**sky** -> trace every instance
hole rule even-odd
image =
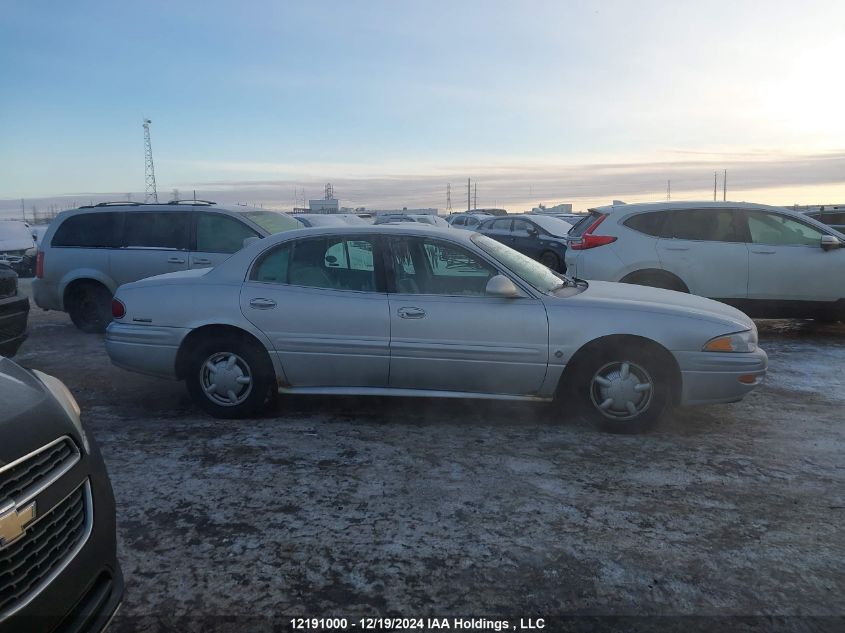
[[[446,1],[180,2],[0,1],[0,215],[10,215],[51,205],[68,206],[107,199],[144,199],[143,118],[150,118],[157,181],[162,200],[178,188],[182,195],[290,209],[297,197],[321,198],[325,182],[332,182],[342,206],[446,208],[446,185],[451,182],[453,208],[466,208],[466,178],[476,183],[478,205],[524,210],[540,203],[572,202],[577,209],[614,200],[665,200],[670,179],[672,199],[712,199],[715,171],[721,198],[723,170],[727,169],[728,198],[778,204],[845,203],[845,83],[841,79],[841,25],[845,23],[845,2],[754,1]]]

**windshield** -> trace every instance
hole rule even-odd
[[[572,227],[572,225],[566,221],[555,217],[551,217],[536,215],[532,215],[531,220],[553,236],[562,237],[566,236]]]
[[[304,224],[295,218],[283,213],[261,210],[263,211],[252,211],[242,212],[243,216],[252,221],[271,234],[280,233],[286,231],[305,227]]]
[[[522,254],[499,242],[481,234],[474,234],[471,238],[474,243],[487,253],[536,289],[545,293],[550,293],[556,289],[563,287],[568,281],[565,277],[557,275],[544,265]]]

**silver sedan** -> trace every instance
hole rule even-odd
[[[612,431],[632,432],[654,423],[670,406],[736,402],[757,386],[766,374],[767,356],[757,345],[757,330],[748,316],[724,304],[691,295],[632,285],[570,279],[483,235],[407,223],[403,225],[328,227],[294,230],[260,240],[211,270],[194,270],[157,276],[119,287],[105,344],[114,365],[142,373],[185,380],[193,401],[215,417],[230,418],[253,415],[278,394],[318,394],[424,396],[558,402],[562,412],[579,412]]]

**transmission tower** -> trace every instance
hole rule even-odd
[[[325,187],[325,200],[329,200],[334,198],[333,187],[331,183],[327,183]]]
[[[446,199],[447,202],[446,207],[447,213],[451,214],[452,212],[451,193],[451,184],[447,182]]]
[[[157,189],[154,168],[149,127],[152,121],[148,119],[144,119],[143,126],[144,132],[145,154],[145,202],[151,202],[158,203]]]

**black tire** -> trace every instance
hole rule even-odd
[[[638,274],[625,279],[621,283],[625,283],[675,291],[680,292],[688,293],[689,291],[684,284],[677,279],[669,275],[659,274]]]
[[[266,350],[256,343],[245,338],[234,336],[225,336],[214,338],[208,337],[201,340],[189,353],[185,378],[188,391],[195,404],[214,417],[224,419],[235,419],[253,416],[260,413],[273,398],[273,388],[275,384],[275,372]],[[206,387],[218,383],[211,380],[219,372],[225,372],[219,377],[222,381],[215,390],[207,392]],[[236,399],[233,403],[223,392],[229,389]],[[251,379],[248,384],[241,382],[244,377]],[[220,367],[217,371],[212,370],[211,366]]]
[[[642,432],[653,427],[666,411],[671,400],[671,388],[668,373],[659,356],[639,346],[628,345],[600,348],[588,353],[578,361],[575,369],[573,390],[580,414],[607,432],[629,434]],[[635,414],[631,413],[625,404],[634,406]],[[609,381],[608,385],[602,385],[599,377]],[[641,390],[642,384],[650,384],[649,389]],[[602,408],[609,399],[610,404]]]
[[[560,272],[560,259],[556,253],[549,251],[544,251],[539,258],[539,262],[552,270],[556,272]]]
[[[104,333],[112,318],[111,311],[112,293],[104,286],[96,282],[90,283],[78,284],[69,291],[66,307],[72,321],[79,330],[88,333]]]

